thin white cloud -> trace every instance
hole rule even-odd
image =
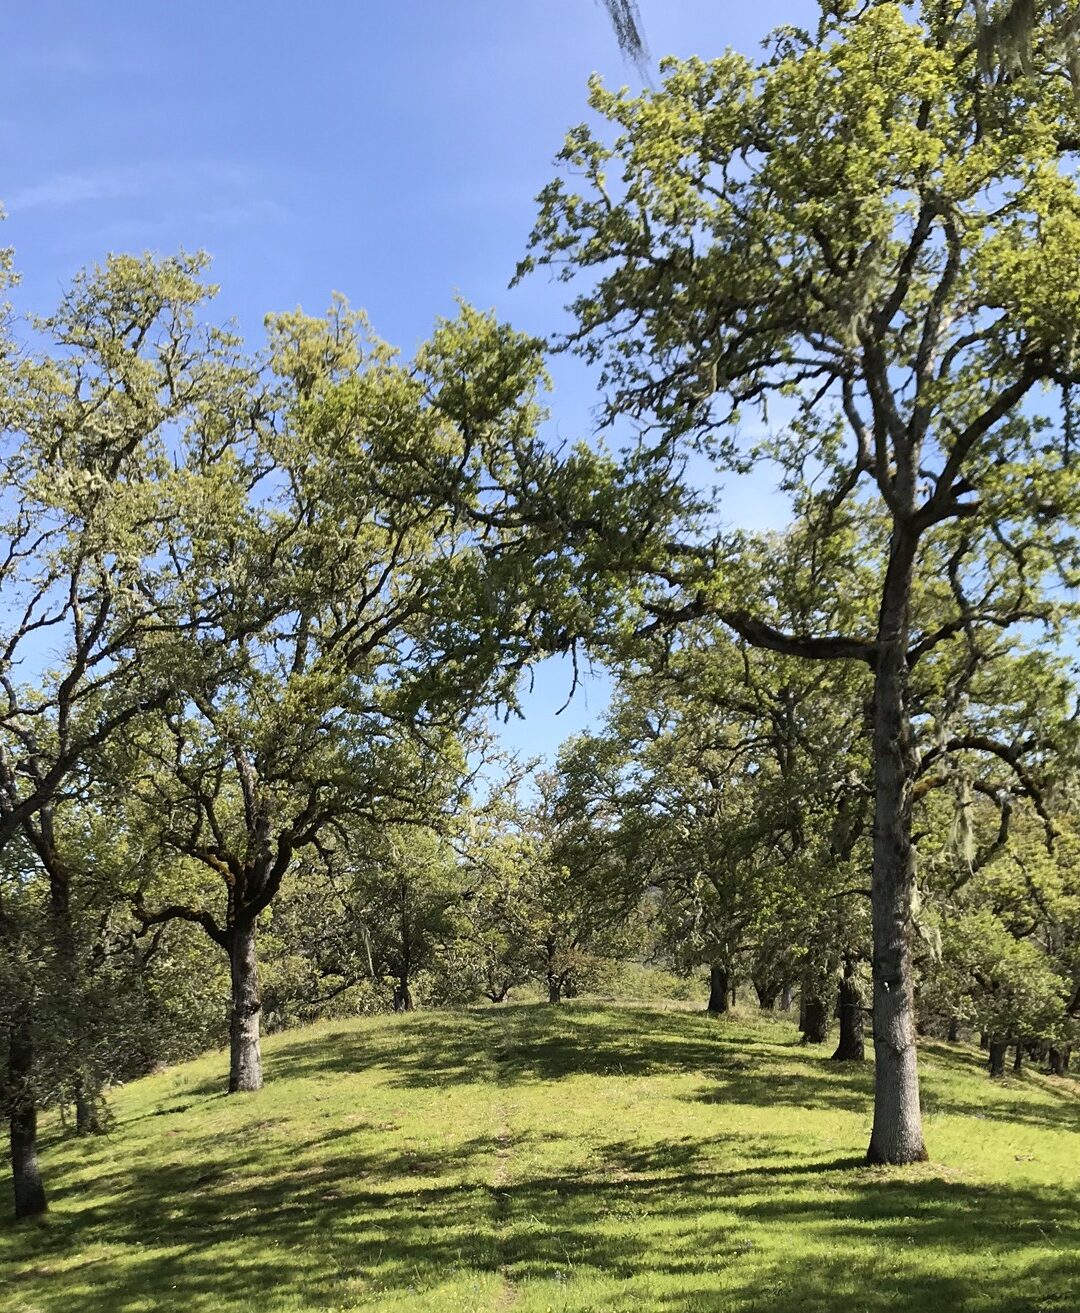
[[[133,52],[112,48],[93,50],[70,43],[52,45],[7,52],[9,71],[44,77],[84,78],[127,76],[147,73],[146,60],[137,60]]]
[[[116,166],[58,174],[16,189],[5,198],[7,211],[14,216],[31,210],[58,209],[104,202],[167,199],[171,202],[185,199],[204,208],[209,194],[219,203],[209,208],[228,210],[251,204],[270,205],[275,204],[252,195],[257,182],[248,171],[238,166],[220,162],[204,161],[185,164],[148,163],[134,166]]]

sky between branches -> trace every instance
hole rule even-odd
[[[585,79],[596,69],[610,82],[640,85],[641,75],[621,58],[605,14],[589,0],[475,0],[455,5],[409,0],[393,4],[267,3],[93,6],[76,0],[41,5],[12,0],[0,22],[0,201],[9,214],[0,236],[16,248],[19,307],[46,312],[76,269],[113,251],[207,249],[213,256],[219,315],[235,316],[249,341],[259,342],[264,313],[296,306],[321,313],[335,289],[369,311],[377,332],[408,352],[429,333],[434,315],[451,312],[455,294],[497,311],[523,329],[544,334],[560,326],[564,289],[537,278],[506,288],[534,218],[534,196],[553,174],[552,159],[567,128],[585,116]],[[717,55],[728,45],[751,51],[771,27],[812,17],[811,0],[767,0],[753,7],[708,0],[641,0],[642,15],[652,55]],[[534,691],[523,698],[527,718],[502,730],[507,744],[527,754],[551,754],[566,735],[593,722],[606,705],[607,680],[588,677],[568,710],[555,717],[571,686],[568,662],[551,661],[537,671]],[[592,430],[593,383],[581,365],[564,357],[553,362],[552,433],[571,442]],[[783,509],[762,477],[733,497],[723,519],[748,526],[782,522]]]

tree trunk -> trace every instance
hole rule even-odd
[[[548,1000],[549,1004],[560,1004],[562,1000],[562,982],[560,978],[550,973],[547,978],[548,988]]]
[[[237,924],[232,930],[230,946],[231,987],[230,1064],[229,1093],[252,1092],[262,1088],[260,1036],[261,998],[259,985],[255,921]]]
[[[980,1037],[979,1041],[980,1049],[984,1051],[988,1051],[990,1044],[990,1038],[989,1033],[984,1030],[980,1032]]]
[[[1015,1050],[1013,1068],[1014,1074],[1022,1074],[1024,1061],[1024,1041],[1018,1038],[1015,1042]]]
[[[14,1020],[9,1031],[8,1064],[5,1097],[9,1120],[10,1146],[15,1214],[16,1220],[42,1215],[47,1209],[47,1201],[37,1158],[37,1114],[32,1085],[33,1063],[33,1040],[29,1017],[24,1013]]]
[[[810,1044],[822,1044],[827,1040],[829,1027],[828,1007],[825,1001],[818,997],[811,996],[806,998],[805,1005],[805,1020],[803,1030],[803,1043]]]
[[[839,1045],[831,1058],[837,1061],[864,1061],[864,1018],[861,998],[855,976],[854,965],[850,962],[845,962],[844,973],[839,985],[839,998],[838,1007],[840,1031]]]
[[[719,1015],[727,1013],[730,1008],[730,979],[728,971],[724,967],[714,964],[710,968],[710,993],[706,1011],[711,1015]]]
[[[1050,1073],[1059,1076],[1064,1074],[1063,1054],[1061,1049],[1053,1046],[1049,1048],[1048,1057],[1048,1066]]]
[[[955,1017],[951,1017],[948,1023],[947,1038],[948,1042],[955,1043],[959,1041],[960,1035],[960,1026],[959,1019]]]
[[[907,638],[909,602],[917,543],[914,536],[897,527],[893,534],[879,620],[873,703],[873,750],[875,799],[872,878],[873,963],[873,1025],[875,1052],[875,1090],[873,1130],[867,1153],[868,1163],[904,1165],[928,1158],[922,1132],[914,1018],[913,972],[910,936],[914,882],[914,856],[911,843],[911,791],[916,761],[907,701]]]
[[[1008,1041],[991,1035],[988,1046],[989,1052],[988,1068],[990,1076],[996,1078],[1004,1077]]]
[[[99,1111],[99,1103],[98,1092],[84,1076],[79,1076],[76,1081],[75,1092],[76,1122],[76,1133],[80,1136],[101,1134],[103,1128]]]
[[[758,1000],[760,1009],[764,1011],[771,1011],[775,1006],[777,997],[780,991],[778,986],[775,982],[754,980],[753,984]]]
[[[791,983],[784,983],[782,990],[780,1004],[780,1010],[786,1013],[791,1010],[793,1002],[793,987]]]
[[[393,994],[393,1011],[398,1012],[412,1012],[415,1008],[414,1002],[411,992],[409,979],[407,974],[403,974],[394,989]]]

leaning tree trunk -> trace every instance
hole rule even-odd
[[[229,944],[231,973],[230,1076],[229,1093],[257,1091],[262,1087],[260,1035],[261,1003],[256,946],[256,924],[252,920],[239,923],[232,930]]]
[[[914,856],[911,839],[911,793],[915,767],[915,752],[907,702],[907,622],[916,540],[898,529],[893,536],[879,622],[873,698],[873,746],[875,801],[872,880],[873,962],[873,1028],[876,1059],[874,1117],[867,1161],[879,1164],[905,1164],[927,1159],[922,1132],[914,1017],[913,969],[910,937],[914,883]]]
[[[727,1013],[730,1009],[731,987],[729,973],[725,967],[714,964],[710,967],[710,992],[707,1011],[710,1015],[719,1015]]]
[[[996,1036],[991,1036],[988,1045],[989,1051],[988,1068],[990,1076],[994,1078],[1001,1078],[1005,1076],[1005,1069],[1008,1043],[1007,1039]]]
[[[864,1061],[864,1019],[862,1002],[855,976],[854,964],[846,960],[843,975],[839,984],[839,994],[838,1007],[840,1034],[838,1046],[832,1057],[835,1061]]]
[[[15,1215],[17,1220],[42,1215],[47,1209],[47,1201],[37,1157],[37,1114],[32,1085],[33,1067],[33,1040],[29,1016],[24,1012],[13,1021],[9,1032],[8,1063],[5,1097],[9,1120],[10,1146]]]

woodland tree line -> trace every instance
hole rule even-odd
[[[546,268],[569,283],[573,329],[546,344],[464,304],[406,361],[339,299],[325,316],[271,314],[261,349],[214,324],[203,256],[115,257],[79,277],[46,319],[5,318],[0,353],[4,478],[0,548],[0,1022],[17,1216],[46,1208],[35,1143],[39,1108],[73,1109],[76,1131],[107,1129],[107,1086],[229,1036],[231,1092],[259,1089],[261,1027],[381,1007],[500,1000],[538,982],[551,1000],[607,985],[628,960],[710,980],[709,1011],[752,989],[762,1007],[799,1005],[805,1041],[822,1044],[838,1016],[837,1059],[859,1060],[868,1018],[876,1056],[871,1162],[906,1163],[923,1158],[915,1036],[980,1031],[993,1076],[1028,1059],[1065,1071],[1080,1015],[1080,877],[1075,660],[1078,496],[1073,404],[1080,297],[1079,131],[1070,5],[1036,6],[1022,30],[985,19],[967,4],[823,3],[815,29],[778,31],[762,58],[667,61],[662,84],[637,96],[591,85],[592,123],[570,131],[518,276]],[[512,712],[530,664],[554,652],[605,663],[615,691],[602,729],[567,742],[553,771],[529,776],[497,752],[489,717]],[[553,446],[542,406],[548,350],[576,350],[595,366],[609,440]],[[718,480],[772,469],[792,510],[784,532],[736,530]]]

